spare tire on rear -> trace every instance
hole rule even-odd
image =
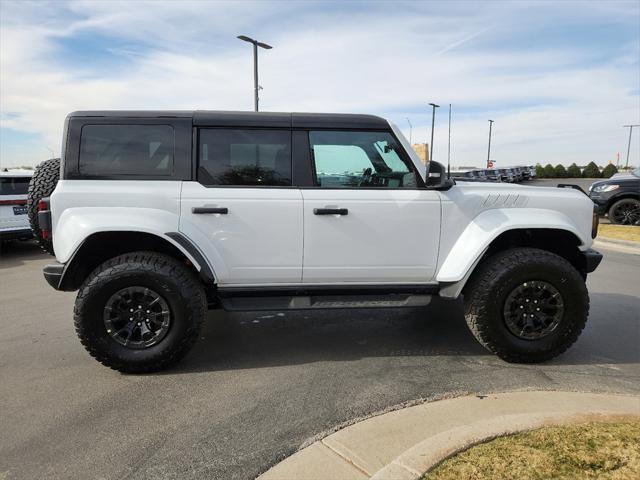
[[[34,236],[43,250],[52,255],[54,254],[51,237],[44,238],[38,222],[38,205],[41,199],[49,197],[54,190],[60,177],[60,158],[55,158],[41,162],[35,169],[29,185],[28,192],[27,208],[30,225]]]

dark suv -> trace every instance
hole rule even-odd
[[[618,174],[609,179],[593,183],[589,190],[589,196],[593,200],[597,207],[597,212],[601,215],[608,214],[609,220],[615,224],[640,225],[640,167],[627,174]]]

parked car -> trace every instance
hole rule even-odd
[[[501,168],[497,170],[499,171],[501,177],[501,181],[504,182],[512,183],[515,181],[515,177],[512,172],[511,169],[505,168]]]
[[[520,182],[523,181],[523,176],[521,171],[516,167],[511,167],[510,169],[514,177],[514,181],[516,182]]]
[[[488,169],[484,171],[485,177],[486,177],[488,181],[498,182],[502,182],[502,177],[498,170],[499,169]]]
[[[458,181],[473,182],[484,182],[487,180],[474,175],[473,171],[469,170],[462,171],[458,170],[454,170],[456,171],[451,171],[451,178],[452,178]]]
[[[603,256],[590,248],[596,233],[592,202],[579,191],[555,188],[523,189],[504,184],[448,180],[445,167],[433,161],[425,167],[398,128],[380,117],[362,115],[232,112],[93,112],[74,112],[66,119],[62,164],[46,163],[37,169],[31,184],[47,185],[50,191],[30,189],[29,205],[40,206],[33,226],[57,260],[43,269],[46,280],[55,290],[78,291],[74,309],[75,330],[89,354],[105,365],[124,372],[148,372],[165,368],[185,355],[196,342],[208,308],[248,310],[414,307],[428,304],[434,296],[456,298],[464,293],[465,317],[472,333],[485,348],[509,362],[542,362],[563,353],[577,339],[587,320],[589,302],[585,279],[597,267]]]
[[[589,196],[597,206],[597,212],[601,215],[607,214],[610,221],[615,224],[632,225],[640,225],[640,168],[633,171],[629,176],[613,176],[609,179],[595,182],[589,187]]]
[[[532,165],[527,167],[529,170],[529,175],[532,179],[536,177],[536,170],[534,165]]]
[[[472,173],[475,178],[480,180],[482,181],[486,181],[488,180],[484,169],[474,169],[473,171],[472,169]]]
[[[31,170],[17,169],[3,169],[0,173],[0,241],[15,240],[23,240],[32,238],[32,234],[27,215],[27,193],[30,179],[33,173]]]

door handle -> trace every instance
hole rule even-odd
[[[348,215],[348,209],[344,208],[314,208],[314,214],[317,215]]]
[[[224,207],[193,207],[192,209],[192,213],[195,214],[228,214],[228,208]]]

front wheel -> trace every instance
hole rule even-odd
[[[608,211],[608,216],[611,223],[625,225],[640,225],[640,200],[629,198],[622,199],[614,203]]]
[[[464,290],[465,318],[472,333],[484,347],[506,361],[518,363],[536,363],[551,359],[561,354],[575,342],[586,324],[589,308],[589,298],[584,280],[578,271],[565,259],[550,252],[533,248],[514,248],[490,257],[480,264],[471,277]]]
[[[172,257],[152,252],[135,252],[118,256],[100,265],[86,280],[78,293],[74,310],[75,327],[81,342],[92,356],[103,364],[118,371],[132,373],[145,373],[163,369],[176,362],[186,354],[197,340],[206,312],[206,298],[203,286],[192,271]]]

